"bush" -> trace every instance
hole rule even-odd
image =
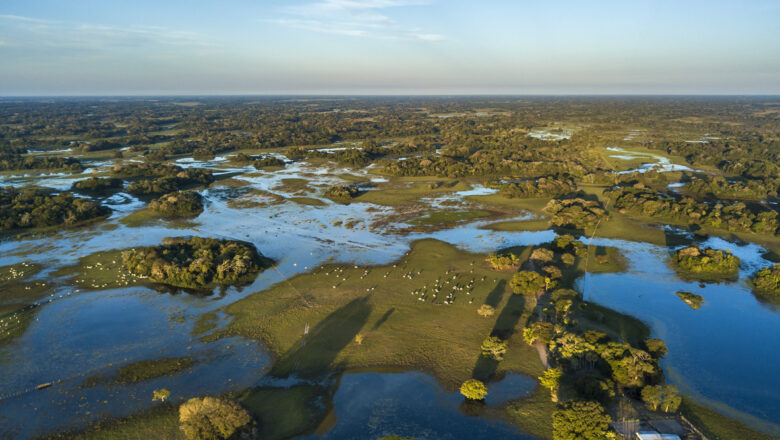
[[[699,309],[704,300],[702,296],[686,291],[679,291],[675,294],[689,306],[694,309]]]
[[[237,403],[232,401],[210,397],[193,398],[182,404],[179,409],[179,420],[181,429],[188,440],[218,440],[230,438],[239,431],[252,423],[252,419],[248,412]]]
[[[173,218],[178,217],[190,217],[199,215],[203,210],[202,196],[198,193],[193,191],[186,191],[167,194],[149,203],[149,208],[167,217]]]
[[[469,379],[462,384],[460,388],[460,393],[465,397],[470,400],[483,400],[488,393],[486,385],[482,382],[476,379]]]
[[[484,304],[480,306],[480,307],[477,311],[478,314],[482,317],[486,318],[494,315],[495,313],[495,308],[487,304]]]

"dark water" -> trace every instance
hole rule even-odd
[[[501,421],[467,414],[468,408],[464,408],[464,399],[459,393],[444,391],[430,376],[416,372],[400,373],[356,373],[343,375],[333,400],[337,423],[330,431],[319,437],[330,439],[372,439],[393,434],[420,439],[536,439]],[[490,385],[488,396],[495,394],[499,399],[525,397],[535,386],[535,382],[530,378],[518,375],[511,375],[503,381]]]
[[[698,282],[682,281],[664,262],[664,256],[659,250],[644,246],[634,246],[630,253],[631,267],[627,273],[611,274],[591,274],[580,280],[580,288],[585,290],[587,299],[636,317],[648,324],[654,336],[663,339],[670,351],[662,363],[669,381],[675,384],[685,393],[701,400],[724,404],[743,413],[740,418],[754,425],[762,422],[751,418],[756,417],[776,424],[763,424],[765,430],[780,436],[780,377],[777,373],[780,362],[780,317],[776,306],[760,302],[751,292],[746,280],[758,268],[768,264],[760,255],[760,248],[754,245],[740,246],[718,239],[711,239],[704,245],[730,249],[742,259],[740,280],[735,282],[707,283],[702,288]],[[694,310],[676,296],[676,291],[686,290],[702,296],[705,300],[700,309]]]

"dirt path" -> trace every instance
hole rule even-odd
[[[533,345],[537,351],[541,361],[545,368],[545,369],[549,368],[548,357],[547,349],[546,344],[540,341],[535,341]]]

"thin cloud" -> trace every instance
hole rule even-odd
[[[25,22],[32,23],[51,23],[51,21],[43,19],[22,16],[7,14],[0,14],[0,19],[8,20]]]
[[[267,22],[309,31],[343,36],[382,39],[402,39],[432,42],[442,41],[447,38],[439,34],[422,32],[418,29],[411,29],[398,23],[383,12],[387,9],[410,6],[422,6],[430,4],[430,1],[412,0],[322,0],[303,4],[285,7],[280,10],[285,16],[261,21]]]
[[[28,17],[24,17],[12,15],[0,15],[0,19],[15,21],[15,30],[13,38],[9,41],[5,41],[5,45],[22,46],[33,49],[52,48],[65,48],[81,50],[107,50],[121,48],[168,46],[210,47],[215,45],[196,33],[152,26],[121,27],[87,23],[76,23],[60,22]]]

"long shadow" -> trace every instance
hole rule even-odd
[[[294,373],[303,378],[319,378],[325,376],[329,371],[334,369],[333,362],[341,351],[354,340],[355,336],[365,324],[372,309],[367,296],[352,301],[329,315],[312,329],[286,353],[280,357],[271,370],[270,375],[278,377],[284,377]]]
[[[498,306],[503,298],[506,287],[506,280],[502,279],[497,284],[493,290],[489,293],[484,303],[494,308]]]
[[[388,319],[393,313],[394,313],[395,309],[394,307],[388,310],[385,313],[378,321],[374,324],[373,329],[374,330],[378,329],[381,325],[385,323]]]
[[[509,298],[506,304],[498,317],[490,334],[492,336],[496,336],[507,341],[515,332],[516,327],[522,316],[525,304],[524,296],[512,294]],[[477,361],[471,376],[484,382],[493,378],[497,369],[499,362],[490,357],[480,356]]]

